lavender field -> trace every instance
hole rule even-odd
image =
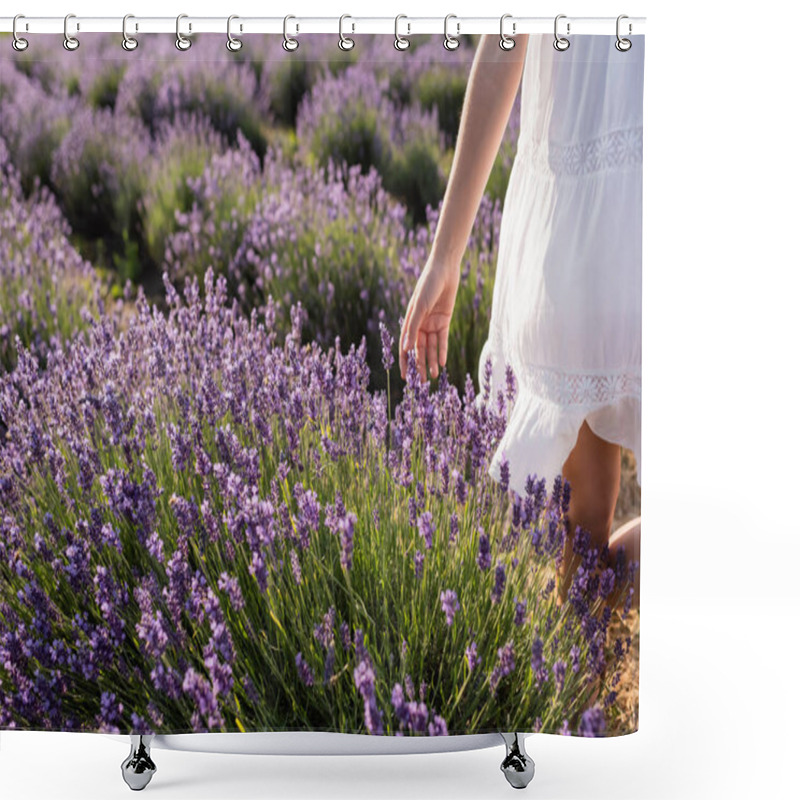
[[[514,373],[482,376],[503,386],[502,402],[494,408],[475,402],[478,358],[488,330],[502,206],[520,127],[518,97],[465,253],[444,374],[427,382],[412,366],[404,383],[396,361],[396,334],[436,231],[476,38],[446,52],[437,36],[397,53],[389,37],[361,36],[349,53],[337,49],[336,37],[305,35],[297,53],[285,53],[279,37],[257,37],[231,55],[220,36],[202,35],[183,53],[168,36],[143,39],[137,51],[125,53],[116,36],[92,35],[72,54],[55,37],[39,36],[27,52],[17,53],[0,37],[0,728],[129,732],[316,730],[395,735],[446,735],[511,730],[597,736],[627,734],[638,727],[637,608],[631,608],[637,566],[606,567],[582,531],[574,548],[581,565],[563,605],[555,591],[569,508],[569,484],[530,475],[524,497],[488,476],[487,468],[517,390]],[[619,512],[625,515],[639,503],[632,477]],[[605,601],[622,597],[613,614]]]

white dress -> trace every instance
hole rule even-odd
[[[632,49],[623,53],[615,49],[616,35],[575,35],[567,51],[555,51],[552,35],[530,35],[528,42],[521,82],[520,133],[505,199],[501,224],[489,333],[480,355],[478,405],[505,390],[505,366],[510,364],[517,378],[517,396],[510,411],[506,428],[489,465],[489,474],[499,481],[502,454],[509,460],[510,488],[523,495],[528,473],[546,478],[549,487],[572,450],[584,419],[598,436],[632,450],[641,483],[642,144],[644,36],[632,37]],[[488,393],[484,377],[485,363],[491,357],[492,375]]]

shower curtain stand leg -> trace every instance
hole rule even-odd
[[[506,756],[500,767],[510,785],[518,789],[525,789],[534,776],[535,766],[533,760],[526,752],[524,746],[524,735],[519,733],[501,733],[506,747]]]
[[[156,766],[150,755],[150,747],[155,735],[131,734],[131,749],[127,758],[123,761],[121,766],[123,778],[129,787],[133,790],[142,790],[147,786],[156,770]]]

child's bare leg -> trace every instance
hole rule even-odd
[[[598,437],[584,420],[579,432],[576,444],[562,467],[562,475],[570,483],[570,500],[567,516],[567,537],[559,581],[559,596],[562,602],[566,600],[567,594],[576,566],[572,561],[572,539],[577,524],[590,533],[592,545],[601,551],[609,540],[621,478],[621,447]]]

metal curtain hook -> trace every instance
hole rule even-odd
[[[138,46],[138,40],[127,33],[127,20],[135,17],[131,14],[127,14],[123,17],[122,28],[122,36],[123,36],[121,44],[122,48],[127,51],[134,51]]]
[[[559,51],[564,51],[570,46],[570,42],[567,38],[558,36],[558,20],[561,18],[566,18],[566,14],[560,14],[555,17],[554,30],[555,39],[554,40],[554,48]],[[570,34],[570,23],[567,21],[567,34]]]
[[[18,14],[13,17],[12,32],[13,36],[12,43],[12,47],[19,52],[26,50],[29,45],[28,40],[19,36],[17,32],[17,20],[20,19],[25,18],[23,14]]]
[[[628,51],[632,47],[632,43],[630,39],[620,37],[620,20],[624,18],[630,18],[625,14],[617,16],[616,29],[616,35],[617,39],[615,46],[619,51],[624,52]],[[629,35],[632,31],[632,26],[629,22],[628,27]]]
[[[508,51],[514,48],[515,44],[515,40],[510,36],[504,33],[503,27],[505,19],[512,17],[512,14],[503,14],[500,20],[500,37],[499,46],[503,51]],[[516,23],[512,21],[512,36],[516,34]]]
[[[407,50],[410,46],[410,40],[407,38],[399,36],[399,21],[402,17],[407,19],[407,15],[401,14],[395,18],[395,39],[394,46],[399,51]],[[410,23],[407,23],[408,33],[410,36]]]
[[[340,39],[338,45],[342,51],[348,51],[352,49],[355,43],[353,39],[344,36],[343,31],[343,22],[345,18],[353,19],[349,14],[344,14],[340,17],[339,24],[339,31]],[[355,29],[355,25],[353,24],[353,32]]]
[[[68,33],[68,20],[77,16],[74,14],[66,14],[64,22],[64,38],[63,45],[66,50],[73,51],[79,47],[79,40]],[[75,29],[79,29],[79,25],[78,27]]]
[[[443,46],[448,50],[452,51],[458,48],[460,41],[457,37],[460,33],[460,22],[456,22],[456,36],[454,37],[448,33],[447,26],[449,19],[456,18],[456,14],[449,14],[445,16],[444,25],[444,35]]]
[[[176,48],[182,51],[185,51],[189,49],[191,45],[191,40],[181,33],[180,28],[180,23],[181,19],[188,18],[188,14],[183,13],[178,15],[176,19]],[[191,31],[191,24],[190,29]]]
[[[299,46],[299,40],[288,35],[287,30],[287,23],[289,19],[297,19],[292,15],[286,15],[284,18],[283,32],[284,38],[282,45],[285,50],[290,52],[296,50]]]
[[[233,19],[239,19],[239,17],[235,15],[228,16],[227,31],[228,40],[226,44],[227,49],[231,52],[237,52],[242,48],[243,42],[239,39],[233,37],[231,31],[231,23]]]

